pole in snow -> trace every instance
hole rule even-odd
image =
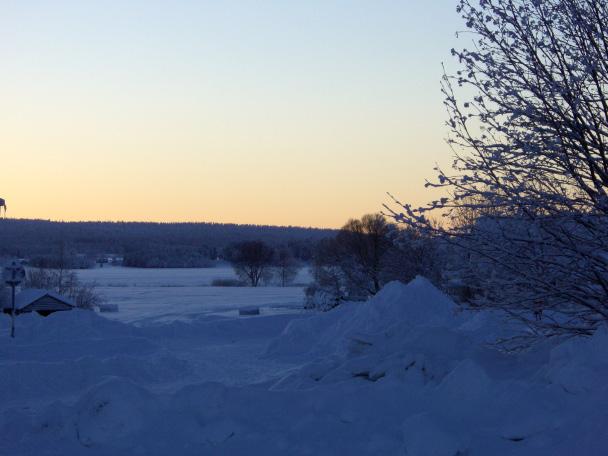
[[[4,268],[3,275],[4,280],[7,285],[11,287],[12,291],[11,321],[11,337],[14,338],[15,336],[15,290],[18,285],[24,280],[25,276],[25,270],[23,266],[14,260],[12,263]]]

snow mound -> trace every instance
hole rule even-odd
[[[489,390],[491,382],[484,370],[481,366],[475,362],[467,359],[459,363],[446,377],[442,382],[439,389],[442,394],[446,394],[455,398],[459,397],[469,402],[476,400],[478,398],[487,394]]]
[[[420,413],[409,418],[404,422],[405,455],[410,456],[452,456],[465,454],[466,448],[460,440],[458,433],[427,413]]]
[[[388,284],[375,296],[363,303],[346,303],[334,310],[308,318],[292,321],[278,338],[271,343],[267,352],[268,356],[324,354],[334,351],[348,352],[362,349],[391,332],[397,327],[443,327],[457,325],[458,319],[455,314],[457,308],[454,302],[430,283],[427,279],[419,276],[408,284],[395,281]]]
[[[456,306],[450,298],[439,290],[426,278],[419,276],[406,285],[400,282],[395,281],[388,284],[373,298],[369,302],[377,323],[383,324],[392,321],[404,321],[410,325],[443,326],[454,316]]]
[[[546,380],[559,386],[571,394],[583,394],[601,387],[608,393],[608,385],[605,381],[608,376],[608,328],[605,324],[597,330],[592,338],[576,338],[563,343],[551,350],[550,360],[544,372]]]
[[[0,371],[3,387],[0,391],[0,402],[9,402],[14,398],[21,398],[26,397],[32,400],[77,392],[85,389],[91,385],[120,373],[121,377],[140,384],[155,384],[179,380],[191,374],[191,368],[188,363],[166,354],[159,354],[151,357],[113,356],[108,358],[89,356],[71,360],[64,360],[57,362],[0,362]]]
[[[45,317],[32,313],[20,315],[16,320],[16,339],[8,338],[8,325],[1,325],[1,330],[6,330],[4,334],[0,333],[0,337],[5,337],[8,343],[0,344],[0,360],[14,359],[20,361],[29,360],[38,362],[59,361],[93,355],[98,356],[111,356],[126,355],[139,356],[153,353],[158,350],[158,345],[151,339],[146,337],[138,328],[101,317],[92,311],[76,309],[68,312],[58,312]]]
[[[77,438],[81,445],[87,448],[109,443],[126,437],[141,430],[149,420],[149,416],[154,415],[155,410],[153,397],[149,392],[133,383],[120,379],[114,378],[97,385],[83,396],[76,405],[75,414],[72,418]]]
[[[357,332],[367,334],[379,334],[388,332],[397,325],[411,327],[445,327],[453,324],[456,306],[452,300],[432,285],[430,281],[422,277],[418,277],[406,285],[396,281],[387,284],[378,294],[367,301],[356,306],[355,311],[346,318],[341,319],[340,323],[332,335],[336,337],[343,337]]]
[[[45,317],[34,314],[20,315],[17,319],[17,337],[13,339],[7,337],[0,347],[0,376],[3,386],[0,390],[0,402],[8,404],[28,402],[33,404],[41,400],[47,400],[83,392],[95,385],[117,375],[123,379],[141,385],[152,385],[180,381],[192,374],[192,366],[168,352],[142,330],[135,327],[103,318],[91,311],[77,310],[61,312]]]
[[[299,372],[293,372],[275,384],[275,388],[308,387],[318,382],[347,380],[354,377],[373,381],[398,372],[403,378],[405,366],[413,367],[407,375],[412,376],[416,372],[422,374],[422,382],[439,381],[448,371],[435,358],[453,357],[453,366],[466,355],[464,345],[470,346],[466,336],[454,333],[462,323],[464,318],[458,314],[456,304],[424,278],[418,277],[407,285],[397,282],[390,282],[374,297],[363,303],[348,303],[335,310],[306,319],[292,321],[280,336],[269,345],[267,356],[304,355],[317,357],[318,360],[305,364]]]
[[[17,336],[14,340],[16,344],[33,343],[44,343],[49,341],[68,340],[87,338],[106,338],[109,334],[113,336],[133,336],[138,331],[135,327],[127,325],[101,317],[93,311],[77,309],[67,312],[57,312],[45,317],[32,312],[19,315],[16,319],[16,332]]]

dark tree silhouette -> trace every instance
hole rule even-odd
[[[65,258],[71,269],[93,265],[95,258],[108,254],[116,254],[124,258],[124,266],[141,267],[203,267],[211,265],[225,247],[236,242],[260,240],[272,246],[287,245],[297,259],[310,262],[311,252],[316,241],[335,234],[335,230],[329,230],[293,227],[245,225],[210,223],[149,223],[127,222],[57,222],[41,220],[11,219],[0,218],[0,256],[31,259],[31,266],[54,267],[58,260],[56,245],[60,242],[65,242]]]
[[[383,276],[389,251],[393,248],[392,234],[396,229],[394,225],[387,222],[381,214],[368,214],[359,219],[351,219],[341,228],[335,238],[322,240],[318,243],[313,263],[313,270],[314,282],[307,290],[307,306],[320,308],[325,310],[335,307],[345,300],[361,300],[376,294],[384,284]]]
[[[336,241],[342,253],[344,264],[343,269],[352,286],[367,295],[375,295],[382,287],[381,276],[384,257],[392,245],[389,235],[392,227],[381,214],[368,214],[359,219],[350,219],[337,234]]]
[[[242,280],[246,280],[252,287],[257,287],[263,279],[267,278],[270,272],[270,269],[273,263],[274,251],[271,247],[261,241],[246,241],[232,245],[229,249],[229,260],[236,273]]]
[[[296,276],[300,268],[290,249],[286,247],[282,247],[277,250],[275,257],[274,264],[275,275],[278,281],[281,286],[284,287],[292,283]]]

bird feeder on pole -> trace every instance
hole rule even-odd
[[[12,291],[11,320],[11,337],[14,338],[15,336],[15,302],[16,296],[15,290],[18,285],[25,279],[25,270],[23,266],[14,260],[12,263],[4,268],[3,275],[4,280],[7,285],[11,287]]]

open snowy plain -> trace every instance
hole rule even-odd
[[[311,280],[309,271],[305,268],[301,269],[294,281],[294,286],[284,287],[271,286],[254,288],[248,287],[211,287],[213,281],[217,279],[237,279],[232,269],[228,267],[181,269],[148,269],[113,267],[106,267],[78,271],[79,278],[84,282],[96,284],[97,289],[107,302],[118,305],[120,311],[115,314],[105,314],[110,318],[141,324],[154,321],[186,320],[207,315],[237,316],[239,308],[255,306],[260,308],[263,314],[284,313],[302,309],[304,296],[304,285]]]
[[[163,284],[163,301],[154,302],[154,293],[138,295],[146,286],[117,286],[97,280],[111,302],[121,297],[119,313],[108,318],[86,310],[60,313],[44,318],[32,314],[18,317],[16,340],[8,338],[8,318],[1,318],[0,349],[0,455],[308,455],[605,455],[608,447],[608,331],[602,328],[593,338],[548,344],[516,356],[502,354],[486,344],[506,329],[498,316],[460,312],[452,301],[421,277],[407,285],[392,282],[367,303],[346,304],[324,315],[300,311],[302,288],[285,290],[286,296],[271,288],[258,295],[251,289],[225,289],[224,301],[206,307],[203,295],[193,298],[191,281],[177,286],[174,278]],[[245,303],[269,309],[257,317],[238,317],[234,310]]]

